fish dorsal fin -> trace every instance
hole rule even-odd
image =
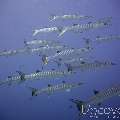
[[[80,24],[78,24],[73,24],[73,26],[76,26]]]
[[[100,38],[100,36],[96,36],[96,38]]]
[[[62,50],[58,50],[57,53],[60,53],[61,51]]]
[[[54,67],[53,69],[52,67],[52,71],[55,71]]]
[[[20,71],[16,71],[20,76],[21,80],[24,81],[25,79],[25,73],[24,73]]]
[[[102,103],[101,102],[96,105],[101,106]]]
[[[97,90],[93,90],[93,91],[95,95],[99,94],[99,91]]]
[[[23,73],[23,72],[17,70],[16,72],[20,75],[24,74]]]
[[[67,71],[69,72],[73,71],[73,69],[71,65],[70,64],[66,64],[67,66]]]
[[[49,84],[48,83],[48,87],[51,87],[53,85]]]
[[[85,61],[81,61],[81,64],[85,64],[86,62]]]
[[[39,73],[41,71],[37,70],[36,69],[36,73]]]
[[[88,22],[88,24],[92,24],[92,22]]]
[[[85,84],[81,82],[79,83],[78,84],[78,85],[82,85]]]
[[[24,39],[24,44],[27,45],[26,43],[28,42]]]
[[[61,82],[65,84],[67,82],[63,81]]]
[[[60,58],[57,60],[62,61],[62,58]]]
[[[12,78],[12,76],[8,76],[8,78]]]

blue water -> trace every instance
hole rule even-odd
[[[79,48],[77,47],[81,47],[84,42],[82,38],[86,37],[94,40],[97,35],[105,36],[104,35],[116,34],[120,35],[120,1],[118,0],[55,0],[1,0],[0,3],[0,50],[8,49],[16,49],[23,48],[24,44],[23,45],[24,39],[31,40],[35,38],[44,39],[51,39],[60,41],[69,46]],[[95,71],[79,73],[75,75],[69,77],[58,79],[48,79],[35,82],[28,82],[26,85],[40,88],[45,87],[49,84],[56,84],[60,83],[64,80],[70,82],[85,82],[85,84],[79,88],[72,89],[71,92],[67,92],[61,91],[62,92],[57,92],[49,96],[47,95],[41,95],[31,100],[28,99],[31,97],[31,91],[25,88],[23,84],[10,87],[4,87],[0,88],[0,120],[78,120],[79,118],[77,109],[74,104],[69,101],[70,98],[78,98],[83,101],[88,99],[89,97],[93,95],[93,89],[101,90],[103,89],[119,83],[120,75],[120,53],[119,55],[120,47],[120,40],[117,40],[99,45],[94,44],[95,50],[90,55],[97,60],[109,60],[117,63],[117,66],[101,69]],[[14,74],[16,70],[20,70],[26,73],[34,72],[37,69],[41,69],[41,59],[38,55],[30,54],[23,54],[10,57],[0,57],[0,80],[4,80],[9,74]],[[108,28],[102,28],[82,33],[75,33],[69,32],[58,38],[56,33],[45,34],[32,37],[32,30],[36,28],[51,26],[58,26],[71,25],[75,23],[86,23],[94,21],[108,16],[112,16],[112,25]],[[95,16],[95,18],[86,20],[79,21],[79,20],[63,21],[57,20],[59,21],[51,22],[48,20],[49,16],[53,14],[58,15],[70,14],[74,14],[79,13],[85,15]],[[120,107],[120,97],[115,97],[102,103],[102,107]],[[87,120],[92,119],[89,115],[84,117],[80,119]],[[101,115],[97,120],[104,120],[106,116],[104,117]],[[113,120],[112,116],[109,120]],[[51,69],[51,67],[45,69]],[[69,107],[72,105],[72,108]]]

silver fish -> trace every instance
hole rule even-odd
[[[60,32],[62,30],[60,28],[56,27],[50,27],[46,28],[42,28],[33,30],[33,36],[35,36],[40,33],[44,33],[55,32]]]
[[[71,64],[76,62],[81,61],[81,62],[86,60],[86,58],[81,57],[77,56],[77,57],[70,58],[66,60],[60,59],[57,61],[55,61],[57,64],[59,68],[61,65]]]
[[[85,48],[80,48],[78,49],[74,48],[62,50],[63,51],[59,51],[54,55],[46,57],[48,56],[44,56],[44,58],[42,60],[44,64],[48,64],[49,61],[58,61],[60,59],[66,59],[70,57],[74,58],[73,57],[74,55],[78,55],[76,56],[81,55],[85,53],[89,52],[94,48],[88,47],[83,47]]]
[[[60,70],[58,71],[40,71],[33,73],[29,74],[25,74],[19,71],[16,71],[20,74],[17,76],[9,76],[6,80],[2,81],[0,81],[0,85],[6,85],[14,83],[21,83],[25,81],[31,80],[35,81],[33,80],[40,80],[44,78],[44,79],[47,78],[55,78],[67,76],[76,73],[74,72],[69,72],[65,70],[64,71]]]
[[[57,91],[65,90],[69,92],[72,88],[80,87],[83,83],[69,83],[63,82],[63,83],[55,85],[54,86],[49,84],[48,87],[41,89],[34,88],[30,87],[28,87],[31,91],[32,89],[32,96],[36,96],[40,95],[44,93],[47,93],[49,95]]]
[[[67,14],[69,15],[56,16],[58,15],[52,15],[49,17],[50,21],[61,20],[69,20],[69,19],[71,20],[74,19],[72,20],[77,19],[81,20],[86,19],[93,18],[93,16],[88,16],[82,15],[72,14],[74,15]]]
[[[37,39],[39,40],[35,39],[37,40],[28,41],[24,41],[25,45],[25,46],[29,46],[38,45],[42,47],[49,46],[56,46],[60,45],[60,42],[52,40],[41,40]]]
[[[81,61],[83,62],[79,61],[77,62],[76,62],[73,64],[66,64],[68,71],[72,70],[70,71],[74,70],[78,70],[83,71],[87,70],[91,71],[89,70],[94,70],[98,68],[102,68],[115,65],[117,64],[110,61],[104,61],[100,62],[100,61],[89,62]]]
[[[94,89],[94,94],[96,95],[93,96],[88,100],[86,102],[78,100],[72,99],[71,100],[72,102],[76,104],[77,107],[80,112],[81,115],[89,105],[100,105],[102,101],[103,102],[105,100],[106,100],[115,96],[119,96],[120,94],[120,84],[117,85],[112,87],[104,90],[100,92],[95,90]]]
[[[5,50],[0,52],[0,56],[10,56],[15,55],[26,52],[27,50],[28,52],[28,48],[22,48],[24,49],[14,50]]]
[[[102,42],[115,40],[118,39],[116,40],[120,39],[120,35],[110,35],[108,36],[97,36],[95,42]]]
[[[87,24],[75,24],[72,26],[67,26],[63,27],[61,33],[60,31],[59,36],[61,36],[65,33],[69,31],[80,32],[81,33],[88,30],[93,29],[101,28],[106,26],[110,26],[111,24],[111,17],[106,17],[108,18],[104,18],[99,20],[95,22],[94,23],[90,22]]]
[[[9,51],[5,50],[7,51],[2,51],[0,52],[0,56],[11,56],[19,54],[27,53],[31,54],[34,53],[38,53],[39,55],[42,54],[43,55],[44,54],[48,54],[48,52],[50,52],[54,51],[55,52],[59,50],[65,49],[67,47],[64,45],[59,45],[57,46],[51,46],[37,47],[36,48],[26,47],[22,49],[14,50],[7,50]]]

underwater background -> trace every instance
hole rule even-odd
[[[63,43],[72,47],[77,48],[83,47],[84,43],[83,37],[90,38],[92,41],[98,35],[102,36],[107,35],[120,35],[120,1],[118,0],[54,0],[0,0],[0,51],[3,50],[16,49],[23,48],[24,44],[24,40],[40,39],[57,40]],[[78,88],[73,89],[69,92],[63,91],[56,92],[50,95],[45,94],[34,97],[31,101],[31,91],[24,86],[24,84],[10,86],[8,87],[0,87],[0,120],[64,120],[78,120],[80,117],[79,112],[74,104],[69,100],[72,98],[78,98],[81,100],[85,101],[91,96],[93,96],[93,89],[102,90],[110,87],[113,85],[119,84],[120,74],[120,41],[118,40],[108,42],[98,45],[93,43],[94,50],[90,54],[90,59],[101,60],[109,60],[114,62],[118,65],[112,67],[104,68],[91,71],[80,72],[74,75],[64,77],[60,78],[49,78],[41,80],[34,82],[26,82],[27,86],[37,87],[38,88],[47,87],[48,83],[53,85],[63,82],[61,81],[72,82],[83,82],[84,84]],[[32,54],[27,53],[8,57],[0,57],[0,80],[4,80],[9,74],[14,74],[16,70],[20,70],[26,73],[30,73],[36,71],[36,69],[41,69],[42,62],[40,56],[37,54]],[[54,26],[64,26],[68,25],[86,23],[110,16],[112,17],[112,26],[106,28],[94,29],[86,32],[80,33],[69,32],[58,38],[56,33],[41,34],[37,36],[33,37],[31,32],[36,28]],[[50,15],[77,14],[79,13],[86,15],[95,16],[95,18],[84,20],[69,20],[63,21],[59,20],[54,22],[50,22],[49,19]],[[120,97],[116,96],[103,102],[101,107],[116,107],[120,108]],[[57,64],[53,63],[45,67],[45,70],[58,69]],[[88,114],[80,119],[87,120],[95,119],[97,118],[92,118]],[[109,115],[99,115],[98,120],[104,120]],[[111,114],[111,118],[109,120],[117,119],[119,120],[120,118],[113,118]]]

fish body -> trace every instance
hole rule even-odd
[[[47,56],[43,59],[43,63],[46,64],[50,61],[58,61],[60,59],[68,59],[66,58],[72,57],[73,59],[73,56],[77,55],[81,55],[85,53],[89,52],[93,49],[89,47],[90,48],[85,48],[87,47],[83,48],[77,48],[79,49],[74,48],[66,49],[59,52],[51,56],[48,56],[47,58]]]
[[[104,90],[100,92],[95,93],[95,95],[93,96],[85,102],[83,101],[71,99],[71,101],[75,103],[77,107],[80,112],[81,115],[89,105],[97,105],[104,101],[105,100],[109,99],[115,96],[119,96],[120,94],[120,84],[117,85],[112,87]]]
[[[0,56],[11,56],[19,54],[27,53],[32,54],[32,53],[45,54],[43,53],[47,54],[47,53],[52,51],[56,52],[56,51],[64,49],[66,46],[62,45],[58,45],[54,46],[50,46],[38,47],[32,48],[30,47],[26,47],[22,49],[14,50],[7,50],[9,51],[5,50],[7,51],[2,51],[0,52]]]
[[[59,91],[64,90],[69,91],[73,88],[75,88],[80,86],[84,83],[60,83],[62,84],[53,85],[55,86],[51,85],[47,85],[49,86],[46,88],[40,89],[32,88],[32,96],[37,96],[43,93],[51,94],[57,91]]]
[[[28,50],[25,48],[17,50],[10,50],[2,51],[0,52],[0,56],[11,56],[15,55],[26,52]]]
[[[44,33],[55,32],[59,32],[59,28],[57,27],[47,27],[49,28],[45,28],[35,29],[33,32],[33,36],[35,36],[40,33]]]
[[[55,46],[60,45],[60,42],[52,40],[41,40],[37,39],[39,40],[26,41],[24,41],[25,45],[27,46],[31,46],[38,45],[42,47],[49,46]]]
[[[70,70],[78,70],[83,71],[87,70],[91,71],[89,70],[94,70],[98,68],[102,68],[110,66],[116,65],[116,64],[110,61],[101,61],[103,62],[98,61],[90,62],[91,63],[87,62],[81,61],[83,62],[79,61],[77,62],[76,62],[73,64],[66,64],[66,65],[69,71]]]
[[[120,39],[120,35],[110,35],[108,36],[97,36],[95,42],[105,42],[114,40],[118,39],[119,40]]]
[[[93,18],[93,16],[88,16],[82,15],[78,15],[72,14],[74,15],[67,14],[69,15],[64,15],[60,16],[56,15],[51,15],[50,17],[50,21],[61,20],[71,20],[74,19],[72,20],[76,19],[83,20],[84,19]]]
[[[72,58],[65,60],[61,60],[61,59],[55,62],[57,63],[59,67],[62,65],[71,64],[76,62],[81,61],[81,62],[85,60],[85,58],[77,56],[77,57]]]
[[[110,25],[111,21],[111,17],[106,18],[102,19],[101,19],[95,22],[94,23],[90,22],[87,24],[75,24],[72,26],[67,26],[63,27],[61,33],[60,31],[59,36],[61,36],[68,31],[81,32],[81,33],[88,30],[93,29],[101,28],[106,26],[110,26],[111,24]]]
[[[24,79],[21,79],[21,75],[10,77],[3,81],[0,81],[0,85],[8,85],[10,83],[18,83],[22,81],[34,80],[32,81],[37,80],[45,79],[46,77],[46,79],[49,78],[55,78],[67,76],[73,74],[74,74],[74,72],[70,72],[63,70],[65,71],[45,71],[37,72],[29,74],[24,74]]]

